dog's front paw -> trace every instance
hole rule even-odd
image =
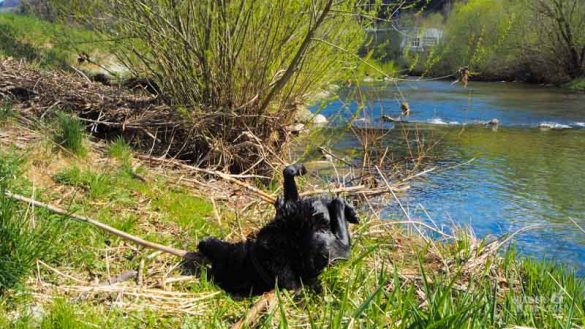
[[[359,218],[356,211],[355,210],[351,205],[346,202],[344,202],[345,204],[345,210],[344,208],[346,220],[350,223],[355,224],[359,224],[360,222]]]
[[[320,279],[314,279],[308,282],[306,287],[313,291],[314,293],[318,295],[322,293],[323,289],[322,283],[318,280]]]
[[[307,173],[307,169],[305,167],[302,163],[295,163],[297,164],[290,165],[285,168],[282,174],[286,177],[290,177],[301,176]]]

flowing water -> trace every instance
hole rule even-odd
[[[329,104],[320,112],[330,117],[337,115],[346,119],[358,110],[368,114],[368,120],[375,123],[382,114],[399,116],[399,99],[407,98],[412,111],[407,123],[397,123],[385,138],[397,141],[401,139],[404,130],[417,130],[439,142],[434,151],[441,156],[438,165],[446,167],[473,160],[468,164],[430,174],[425,180],[415,183],[410,191],[402,197],[412,217],[423,220],[427,218],[421,208],[426,209],[437,223],[448,225],[452,223],[469,224],[479,236],[505,233],[534,224],[552,224],[545,228],[524,233],[517,238],[516,246],[524,254],[559,262],[576,269],[580,275],[585,275],[585,233],[578,230],[570,218],[585,228],[585,94],[567,92],[556,88],[535,86],[516,83],[490,83],[472,82],[468,88],[440,81],[402,82],[398,87],[388,84],[375,84],[359,89],[369,101],[363,110],[346,91],[340,92],[340,100]],[[349,133],[337,148],[357,148],[357,141]],[[385,212],[393,218],[402,215],[396,205],[390,204]],[[501,122],[496,130],[481,123],[496,118]],[[398,154],[405,143],[390,143]]]

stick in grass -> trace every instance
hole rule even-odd
[[[87,223],[119,237],[127,241],[133,242],[146,248],[162,251],[185,259],[191,253],[187,251],[166,246],[145,240],[114,228],[91,218],[78,215],[52,205],[44,203],[16,194],[5,192],[6,196],[14,200],[27,203],[37,207],[43,208],[57,214],[66,216],[82,222]]]

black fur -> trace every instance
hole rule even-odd
[[[230,293],[242,295],[263,293],[274,288],[276,284],[283,289],[296,289],[305,284],[319,290],[318,276],[327,265],[338,259],[347,259],[350,254],[351,242],[348,230],[348,222],[359,223],[355,210],[342,199],[321,197],[315,198],[300,198],[297,189],[294,177],[305,173],[307,169],[301,164],[288,166],[284,171],[284,199],[280,199],[275,203],[276,211],[275,218],[258,232],[255,237],[236,243],[230,243],[212,237],[202,240],[197,248],[211,263],[210,273],[215,283]]]

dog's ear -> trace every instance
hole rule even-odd
[[[359,218],[355,210],[350,204],[346,203],[346,206],[344,211],[346,219],[349,223],[355,224],[359,224],[360,222]]]

